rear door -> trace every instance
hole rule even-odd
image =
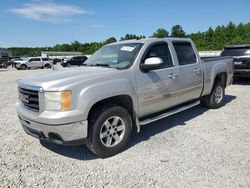
[[[172,56],[168,46],[167,42],[155,42],[150,45],[146,50],[140,63],[144,63],[146,58],[154,57],[158,57],[162,59],[163,63],[162,67],[156,70],[152,70],[145,73],[140,70],[136,73],[137,91],[139,103],[139,116],[142,117],[146,115],[161,111],[168,108],[173,106],[179,103],[178,98],[180,94],[180,90],[179,69],[174,65]]]
[[[41,61],[40,66],[43,66],[44,68],[45,64],[50,64],[50,62],[49,58],[42,58],[42,63]]]
[[[180,77],[181,83],[181,95],[180,99],[182,102],[186,102],[195,99],[199,98],[201,94],[203,86],[203,69],[202,65],[199,61],[198,54],[195,53],[195,48],[191,42],[187,41],[173,41],[173,44],[179,64]]]

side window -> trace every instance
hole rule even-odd
[[[197,60],[195,53],[192,47],[191,43],[187,42],[173,42],[174,47],[177,55],[178,60],[180,65],[195,64]]]
[[[173,67],[173,63],[169,49],[167,44],[165,43],[161,43],[159,44],[153,45],[149,50],[146,55],[146,59],[152,57],[158,57],[162,59],[163,60],[163,64],[162,68]]]
[[[42,58],[42,61],[48,61],[50,59],[46,58]]]
[[[29,61],[29,62],[36,61],[40,61],[40,58],[31,58]]]
[[[27,62],[40,61],[40,59],[38,58],[32,58]]]

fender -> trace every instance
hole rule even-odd
[[[107,81],[94,84],[82,89],[79,95],[77,107],[79,109],[84,109],[83,114],[84,119],[87,119],[90,110],[93,105],[102,100],[120,95],[127,95],[131,97],[133,103],[133,107],[135,112],[138,113],[137,99],[134,85],[126,79],[117,79],[115,80],[109,80]]]

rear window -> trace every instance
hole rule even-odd
[[[192,46],[191,43],[187,42],[173,42],[174,47],[176,52],[179,63],[179,65],[195,64],[196,62],[196,56]]]
[[[247,48],[226,48],[222,51],[221,56],[239,56],[250,55],[250,49],[249,47]]]

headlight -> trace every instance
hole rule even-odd
[[[71,106],[71,100],[72,92],[70,91],[63,91],[59,92],[45,92],[45,110],[52,111],[65,111],[70,110]]]

